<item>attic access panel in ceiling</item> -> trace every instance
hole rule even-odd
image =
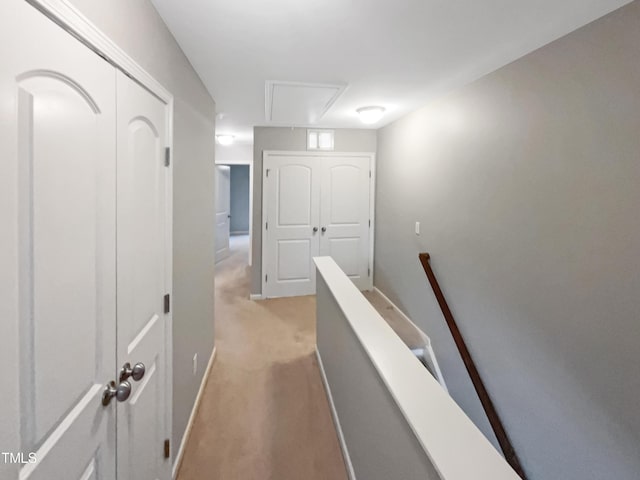
[[[265,92],[265,108],[266,120],[271,123],[295,126],[303,126],[317,124],[328,110],[345,90],[346,85],[328,84],[318,84],[278,81],[267,81]]]

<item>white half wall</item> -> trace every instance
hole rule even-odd
[[[317,275],[317,348],[320,364],[346,462],[354,477],[363,480],[466,480],[470,479],[517,480],[518,476],[504,459],[409,349],[339,267],[331,257],[316,257]]]

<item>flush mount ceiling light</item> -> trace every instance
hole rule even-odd
[[[231,135],[216,135],[216,138],[219,144],[225,146],[231,145],[234,141],[235,136]]]
[[[373,124],[379,121],[382,117],[385,111],[385,108],[378,106],[370,106],[366,107],[363,107],[356,110],[359,116],[361,121],[365,124]]]

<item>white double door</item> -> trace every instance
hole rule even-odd
[[[0,379],[0,451],[13,455],[0,457],[0,478],[10,480],[169,479],[170,467],[162,452],[170,429],[166,346],[168,332],[163,297],[167,291],[169,199],[170,169],[164,166],[167,124],[167,106],[22,0],[4,0],[0,6],[0,225]],[[130,396],[121,403],[115,398],[103,406],[104,387],[113,380],[124,394],[128,389],[119,382],[119,369],[125,362],[145,364],[144,378],[131,382]]]
[[[327,156],[299,154],[276,154],[265,152],[263,161],[264,177],[263,210],[263,296],[270,298],[315,294],[315,269],[312,259],[316,256],[331,256],[360,290],[372,289],[371,264],[371,240],[373,236],[371,218],[371,171],[373,154],[335,154]]]

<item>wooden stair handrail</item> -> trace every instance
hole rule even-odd
[[[429,253],[419,253],[419,259],[427,276],[451,333],[476,391],[500,446],[508,463],[522,479],[526,480],[526,476],[493,403],[487,391],[448,305],[429,262],[430,257]]]

